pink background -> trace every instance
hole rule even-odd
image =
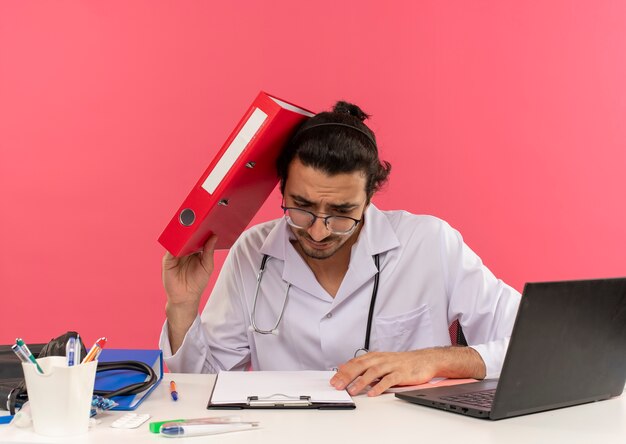
[[[264,90],[316,111],[327,109],[338,99],[352,100],[373,116],[369,123],[377,133],[382,157],[393,163],[392,181],[374,200],[380,208],[435,214],[451,223],[497,275],[521,291],[525,281],[626,275],[626,2],[619,1],[336,1],[295,2],[121,1],[1,2],[0,9],[0,297],[1,301],[0,344],[21,336],[28,342],[43,342],[70,329],[78,330],[89,343],[106,334],[112,347],[155,347],[164,317],[165,296],[159,279],[162,252],[157,237],[259,90]],[[281,215],[276,192],[256,217],[256,222]]]

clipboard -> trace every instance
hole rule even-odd
[[[262,371],[234,372],[224,371],[217,374],[208,404],[207,409],[334,409],[346,410],[357,408],[346,390],[337,390],[328,383],[334,372],[330,371]]]

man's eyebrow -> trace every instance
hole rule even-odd
[[[345,202],[343,203],[338,203],[336,204],[330,203],[329,206],[334,209],[339,210],[347,210],[355,208],[360,205],[357,203]],[[306,205],[315,205],[316,203],[309,200],[301,196],[293,194],[289,196],[295,201],[301,204]]]
[[[358,204],[350,203],[344,203],[340,204],[333,204],[329,205],[334,209],[339,210],[348,210],[353,209],[359,206]]]
[[[295,201],[297,201],[303,204],[310,205],[314,203],[303,197],[298,195],[292,194],[289,196]]]

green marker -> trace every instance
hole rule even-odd
[[[42,369],[36,360],[34,356],[25,343],[21,338],[17,338],[16,341],[17,346],[21,348],[22,349],[29,360],[31,362],[35,365],[38,371],[42,374],[44,373]]]

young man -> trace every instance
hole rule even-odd
[[[260,224],[243,233],[231,250],[201,316],[197,315],[200,299],[213,269],[214,237],[208,240],[202,253],[178,259],[166,253],[163,259],[163,282],[167,294],[166,319],[160,341],[169,369],[178,372],[217,372],[221,370],[322,370],[339,369],[329,383],[354,395],[366,389],[372,397],[392,386],[419,384],[436,377],[471,378],[498,377],[521,295],[498,279],[482,264],[480,258],[464,244],[460,234],[436,217],[414,215],[401,211],[380,211],[369,201],[388,177],[390,164],[380,161],[374,135],[363,122],[367,116],[356,106],[339,101],[332,112],[321,112],[306,122],[294,135],[276,162],[282,190],[284,218]],[[447,327],[458,318],[470,347],[452,347]]]

